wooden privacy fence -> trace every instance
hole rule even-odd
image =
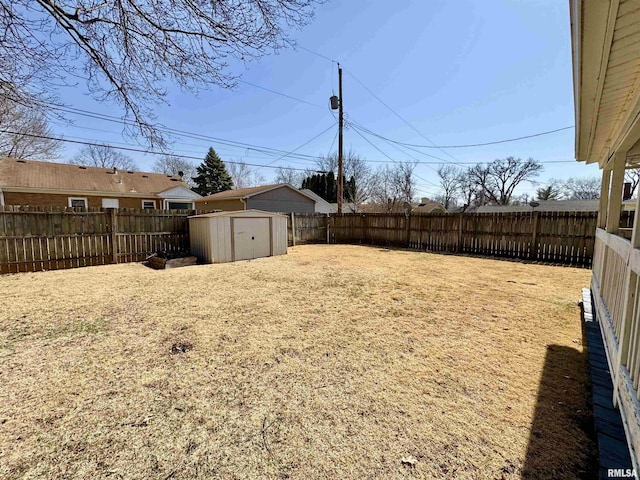
[[[323,215],[295,215],[294,224],[296,234],[295,243],[354,243],[401,247],[423,250],[461,253],[525,259],[587,267],[591,266],[594,248],[597,212],[528,212],[521,213],[418,214],[407,217],[403,214],[365,214]]]
[[[83,209],[40,207],[6,207],[0,207],[0,273],[22,272],[59,269],[123,262],[142,261],[151,253],[158,251],[188,250],[189,245],[187,217],[194,211],[176,210],[167,211],[128,209]]]
[[[323,214],[291,215],[289,225],[289,244],[312,243],[354,243],[401,247],[422,250],[452,252],[526,259],[580,266],[591,266],[594,250],[597,214],[593,212],[535,212],[531,213],[508,213],[420,214],[407,217],[402,214],[359,214],[329,215]],[[196,212],[183,210],[83,209],[32,207],[0,207],[0,273],[21,272],[69,268],[112,263],[141,261],[155,251],[188,251],[189,245],[187,217]],[[629,212],[624,213],[621,225],[628,221]]]

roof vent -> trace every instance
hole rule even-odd
[[[178,176],[180,176],[182,178],[184,176],[184,172],[182,171],[178,171]]]
[[[173,178],[171,178],[171,181],[177,182],[180,180]]]
[[[17,163],[26,163],[26,161],[24,160],[18,159],[20,160],[16,160]]]
[[[132,174],[135,172],[133,171],[127,171],[128,174]]]
[[[79,169],[87,169],[87,167],[85,166],[79,166]]]
[[[148,175],[142,175],[142,178],[149,178]]]
[[[170,178],[173,176],[171,175],[165,175],[169,178]]]

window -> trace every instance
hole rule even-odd
[[[154,209],[156,208],[156,204],[155,200],[143,200],[142,203],[142,208],[145,209]]]
[[[102,201],[102,207],[105,208],[119,208],[119,199],[107,198],[103,198]]]
[[[193,202],[187,202],[171,201],[167,201],[167,209],[184,209],[186,210],[193,209]]]
[[[69,197],[68,200],[69,207],[78,207],[87,208],[87,199],[85,198],[73,197]]]

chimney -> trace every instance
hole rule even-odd
[[[422,197],[421,200],[421,204],[428,204],[430,201],[431,200],[427,197]]]
[[[117,173],[117,169],[114,165],[112,168],[113,170],[113,174],[117,174],[118,172]]]
[[[178,176],[182,179],[184,175],[184,172],[182,171],[178,171]]]
[[[622,199],[623,201],[631,199],[631,183],[625,182],[627,183],[624,183],[623,193],[623,197]]]

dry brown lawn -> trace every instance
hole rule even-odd
[[[322,245],[293,247],[286,256],[239,263],[154,271],[136,263],[0,277],[0,478],[139,479],[287,478],[585,478],[593,464],[585,357],[582,351],[579,307],[580,288],[589,285],[589,270],[364,247]]]

